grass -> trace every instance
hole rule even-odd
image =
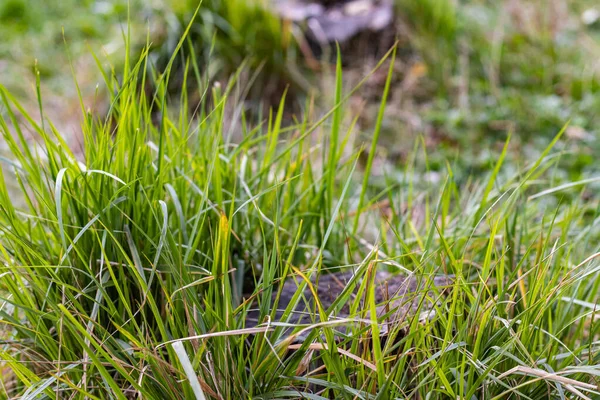
[[[37,70],[46,83],[55,91],[59,91],[64,82],[63,78],[69,79],[69,75],[62,72],[67,58],[63,47],[65,39],[70,42],[71,50],[76,56],[90,52],[86,45],[90,45],[95,48],[116,38],[118,43],[120,34],[119,22],[127,23],[128,1],[114,0],[97,2],[89,1],[48,1],[34,0],[30,2],[23,0],[6,0],[0,6],[0,34],[3,38],[0,48],[0,58],[3,62],[4,76],[32,73]],[[23,88],[20,82],[4,82],[11,85],[11,90],[28,95],[29,87]],[[130,6],[139,7],[135,1]]]
[[[443,173],[446,159],[460,153],[460,164],[455,165],[457,173],[471,174],[487,168],[494,159],[488,148],[502,145],[509,130],[514,134],[508,161],[518,164],[539,154],[568,118],[572,121],[567,135],[580,143],[580,156],[564,169],[576,180],[588,178],[596,172],[591,151],[597,151],[598,70],[593,61],[598,57],[598,24],[585,25],[580,16],[597,5],[589,0],[557,1],[546,7],[544,1],[536,0],[527,4],[469,1],[457,6],[451,1],[395,0],[400,43],[396,74],[391,86],[387,112],[382,124],[381,137],[392,157],[406,159],[406,152],[399,142],[414,142],[422,133],[431,138],[427,143],[432,169]],[[113,65],[121,65],[121,36],[127,17],[127,2],[123,0],[92,1],[34,1],[35,7],[26,7],[24,0],[9,0],[0,7],[0,36],[6,39],[0,45],[0,71],[5,85],[23,102],[29,113],[36,112],[37,102],[30,89],[35,83],[34,70],[39,71],[46,90],[45,107],[57,115],[76,94],[68,89],[69,72],[61,67],[69,63],[63,47],[66,37],[84,96],[91,100],[97,82],[94,61],[88,56],[91,48],[101,55],[108,52]],[[335,82],[325,87],[327,66],[310,59],[312,70],[305,68],[306,43],[298,43],[300,28],[279,20],[262,0],[245,1],[203,1],[184,49],[195,53],[202,73],[223,84],[243,64],[247,65],[241,80],[257,84],[249,85],[247,103],[254,111],[264,105],[276,105],[283,91],[288,87],[287,107],[298,112],[311,89],[333,93]],[[150,62],[164,69],[199,2],[191,0],[147,3],[130,2],[130,18],[142,46],[149,28],[152,45]],[[366,90],[357,92],[352,100],[366,105],[352,112],[361,114],[357,125],[368,131],[375,124],[384,79],[373,79]],[[180,87],[185,68],[184,56],[175,60],[170,88],[175,94]],[[75,124],[64,124],[74,112],[69,106],[67,111],[55,121],[60,130],[71,131]],[[344,73],[348,82],[353,75],[363,77],[365,68],[355,66]],[[359,53],[342,56],[357,59],[360,66],[376,62]],[[192,109],[200,100],[202,94],[190,90],[188,94]],[[315,103],[318,110],[327,110],[333,99]],[[534,21],[528,25],[523,18]]]
[[[367,168],[361,168],[356,132],[342,117],[351,113],[340,67],[337,72],[336,101],[325,114],[316,113],[310,100],[294,122],[284,122],[285,99],[258,125],[247,121],[234,78],[228,86],[211,85],[193,71],[200,69],[195,57],[186,58],[180,98],[167,95],[172,70],[150,73],[146,50],[138,60],[127,54],[120,80],[114,73],[104,75],[111,106],[106,116],[96,117],[81,102],[83,154],[74,154],[41,107],[41,123],[2,85],[1,90],[0,132],[11,153],[1,160],[3,180],[17,183],[18,193],[0,185],[0,263],[2,387],[6,398],[196,398],[348,398],[596,398],[599,349],[596,311],[599,294],[599,199],[587,196],[586,187],[597,188],[597,180],[574,181],[556,173],[562,159],[569,156],[560,132],[539,156],[518,170],[506,165],[510,141],[487,173],[459,182],[450,161],[439,183],[425,181],[428,159],[419,142],[401,174],[385,174],[383,187],[368,173],[378,156],[374,144],[366,154]],[[312,276],[350,267],[356,276],[329,308],[318,303],[310,325],[290,325],[291,306],[278,322],[274,318],[282,280],[294,276],[302,283],[293,301],[298,303]],[[424,282],[419,309],[394,325],[382,339],[372,285],[368,284],[375,269],[409,271]],[[190,115],[187,89],[190,85],[206,95],[197,112]],[[433,276],[440,273],[453,275],[452,283],[443,289],[433,286]],[[387,100],[384,94],[373,133],[379,135]],[[246,315],[258,307],[260,325],[246,326]],[[335,313],[346,305],[353,313],[346,321],[335,320]],[[31,146],[24,133],[34,132],[40,146]],[[148,80],[157,88],[153,95],[142,89]],[[308,330],[308,338],[298,345],[294,337]],[[386,86],[390,85],[394,65],[390,66]]]
[[[510,130],[515,131],[524,144],[531,143],[538,148],[549,140],[566,119],[572,118],[571,130],[579,129],[589,135],[584,141],[595,148],[596,142],[589,137],[596,135],[597,120],[594,108],[598,98],[598,70],[591,60],[595,59],[598,49],[596,42],[598,33],[597,26],[583,24],[581,16],[585,10],[594,10],[595,4],[585,1],[561,2],[549,3],[536,0],[527,4],[471,1],[459,6],[450,1],[425,1],[399,0],[398,12],[408,26],[405,47],[413,49],[429,70],[419,88],[419,97],[426,107],[416,107],[415,111],[432,126],[463,146],[465,141],[484,139],[486,144]]]
[[[159,68],[163,69],[169,61],[180,38],[187,27],[188,46],[185,51],[194,52],[199,64],[213,81],[226,81],[243,65],[248,66],[244,70],[244,79],[254,83],[248,86],[249,92],[245,99],[257,103],[257,109],[265,102],[269,105],[277,103],[277,99],[284,90],[298,95],[304,90],[308,90],[309,83],[305,76],[307,71],[301,67],[302,59],[298,55],[297,43],[292,24],[288,21],[281,21],[277,14],[272,11],[272,5],[263,0],[208,0],[201,3],[194,0],[187,1],[166,1],[159,15],[153,16],[159,25],[167,25],[159,34],[153,33],[152,37],[153,43],[152,56]],[[177,58],[173,67],[173,79],[184,74],[185,59]],[[170,90],[177,92],[181,90],[181,80],[174,80]]]
[[[387,153],[391,160],[387,165],[399,174],[412,155],[402,143],[413,143],[425,135],[430,171],[444,177],[447,159],[454,159],[453,169],[459,183],[465,183],[470,175],[482,174],[491,167],[509,132],[513,137],[506,161],[510,168],[521,169],[530,158],[536,158],[567,120],[572,120],[565,136],[573,143],[577,143],[576,157],[561,160],[560,169],[567,179],[577,181],[594,177],[598,173],[593,154],[598,151],[597,108],[599,98],[596,60],[598,53],[598,24],[587,24],[582,21],[581,14],[596,7],[595,3],[585,0],[568,2],[556,1],[549,5],[539,0],[527,3],[467,1],[458,5],[451,1],[395,0],[397,23],[388,30],[398,30],[399,51],[386,109],[381,125],[378,151]],[[326,64],[308,57],[313,69],[304,68],[304,43],[298,43],[298,28],[277,20],[261,1],[246,2],[251,11],[245,12],[233,2],[204,2],[197,23],[192,25],[193,48],[205,72],[213,79],[223,81],[244,62],[249,68],[240,79],[257,83],[248,89],[247,108],[255,110],[266,104],[277,104],[288,83],[287,100],[288,109],[298,112],[305,101],[304,93],[317,93],[315,108],[325,113],[335,100],[335,77]],[[345,118],[359,114],[357,126],[370,135],[379,115],[379,102],[386,80],[376,75],[349,99],[352,105]],[[177,24],[156,24],[171,26],[166,35],[157,35],[152,53],[165,65],[186,25],[196,9],[197,3],[192,1],[163,7],[164,20],[177,20]],[[353,86],[377,60],[372,60],[357,47],[342,55],[348,62],[344,69],[346,90]],[[185,64],[178,59],[174,68],[174,77],[184,73]],[[189,90],[190,103],[194,104],[201,95]],[[171,89],[176,93],[182,82],[174,78]],[[161,21],[161,16],[155,14],[152,19]]]

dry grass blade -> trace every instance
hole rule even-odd
[[[183,345],[180,341],[172,343],[172,346],[183,367],[183,368],[197,400],[206,400],[205,396],[199,381]]]
[[[519,374],[536,377],[543,380],[561,384],[568,390],[577,395],[586,399],[586,400],[590,398],[581,394],[578,389],[593,390],[597,390],[599,386],[579,381],[569,378],[560,375],[560,372],[552,373],[539,369],[522,366],[518,366],[513,368],[497,377],[501,379],[513,374]]]
[[[256,327],[254,328],[250,328],[233,330],[216,332],[193,336],[186,337],[165,342],[161,343],[154,348],[157,349],[167,345],[180,342],[218,337],[245,335],[264,333],[273,329],[269,327]]]
[[[337,352],[346,356],[351,359],[360,363],[375,372],[377,372],[377,367],[372,363],[344,349],[338,347]],[[308,345],[308,349],[313,350],[323,350],[328,351],[329,347],[325,344],[317,343],[312,343]],[[291,350],[296,350],[301,348],[304,346],[301,344],[293,344],[286,347]]]

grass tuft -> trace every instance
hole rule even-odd
[[[381,191],[372,179],[377,146],[371,148],[365,170],[358,171],[359,154],[350,148],[351,128],[341,119],[350,110],[339,67],[333,108],[316,121],[309,111],[293,123],[283,118],[285,98],[264,123],[249,124],[242,110],[230,116],[228,104],[237,104],[236,83],[205,89],[195,57],[185,61],[185,70],[197,77],[183,83],[183,94],[175,101],[166,94],[171,71],[148,71],[146,50],[138,60],[128,58],[122,80],[104,74],[112,95],[108,114],[99,119],[87,113],[82,121],[83,151],[72,151],[48,118],[39,124],[2,85],[0,131],[11,155],[0,160],[0,267],[2,387],[6,398],[170,398],[174,399],[293,398],[418,398],[597,397],[599,327],[595,318],[600,285],[598,204],[584,203],[582,195],[552,204],[546,200],[597,181],[581,181],[552,186],[552,170],[561,156],[553,150],[563,131],[541,155],[520,171],[504,171],[503,160],[509,145],[485,178],[458,185],[450,162],[443,183],[423,183],[415,165],[407,165],[405,180],[386,175],[387,185]],[[385,329],[375,296],[375,277],[378,271],[410,274],[421,284],[407,301],[417,306]],[[320,298],[314,281],[332,271],[354,271],[340,295],[329,303]],[[214,94],[190,116],[186,92],[189,81]],[[311,296],[317,300],[308,325],[293,320],[293,309]],[[298,288],[285,308],[280,303],[284,279],[297,279]],[[379,135],[393,69],[392,61],[374,133]],[[143,90],[145,80],[153,80],[157,89],[152,95]],[[451,275],[450,283],[437,286],[436,275]],[[248,324],[249,314],[258,314],[258,326]],[[36,135],[35,147],[25,136],[25,131]],[[347,318],[335,318],[343,308],[350,310]],[[419,143],[411,159],[420,162]],[[5,181],[15,181],[19,190],[9,189]],[[238,141],[229,132],[230,127],[240,133]]]

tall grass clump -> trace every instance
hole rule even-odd
[[[340,67],[335,102],[330,112],[315,118],[308,103],[304,116],[285,122],[283,101],[261,124],[248,124],[242,111],[229,114],[233,86],[208,88],[199,80],[200,92],[212,91],[211,102],[190,116],[185,90],[178,100],[166,95],[170,69],[148,77],[145,52],[137,62],[127,57],[121,80],[105,74],[111,107],[104,118],[95,117],[82,105],[83,153],[72,152],[41,107],[39,122],[2,86],[0,130],[12,154],[1,159],[0,214],[1,332],[2,386],[6,398],[146,398],[151,399],[326,398],[588,398],[597,394],[595,377],[599,375],[596,312],[598,293],[599,221],[597,203],[583,203],[583,195],[561,203],[558,196],[595,182],[556,182],[551,171],[561,154],[552,152],[553,143],[524,170],[510,176],[502,168],[508,145],[485,179],[475,179],[459,188],[448,165],[448,177],[440,184],[424,183],[421,172],[426,155],[415,157],[400,175],[385,174],[387,186],[379,192],[373,182],[376,145],[370,147],[364,179],[356,179],[358,154],[350,150],[353,126],[346,127],[341,117],[345,101]],[[417,309],[394,322],[384,333],[375,303],[373,277],[376,270],[409,274],[422,282]],[[355,271],[346,287],[331,305],[316,301],[310,324],[301,325],[291,319],[292,308],[314,290],[311,278],[342,269]],[[284,278],[297,279],[299,287],[288,307],[276,314]],[[437,288],[433,279],[438,273],[450,276],[451,283]],[[153,78],[157,92],[147,97],[144,80]],[[246,323],[251,309],[259,315],[256,327]],[[373,134],[378,137],[386,95]],[[17,181],[18,194],[3,183],[8,179]],[[349,318],[334,318],[343,307],[349,309]],[[35,147],[25,137],[32,132],[38,140]],[[191,57],[187,71],[199,68]],[[387,94],[394,63],[388,73]]]

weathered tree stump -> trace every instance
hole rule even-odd
[[[383,335],[388,331],[388,327],[413,315],[418,310],[426,314],[432,310],[435,297],[432,286],[436,287],[439,293],[452,282],[452,278],[447,275],[436,276],[432,279],[418,278],[413,275],[393,274],[382,271],[377,271],[374,278],[368,283],[375,286],[375,301],[378,318],[382,318],[380,331]],[[300,299],[288,318],[282,321],[286,309],[303,281],[299,276],[293,276],[286,279],[278,302],[276,303],[277,289],[273,290],[272,302],[277,308],[274,319],[269,323],[282,322],[292,325],[303,325],[308,326],[315,323],[321,322],[313,292],[307,286],[304,290]],[[321,306],[325,310],[329,309],[346,288],[353,276],[353,272],[341,272],[320,275],[318,279],[314,277],[311,280]],[[360,319],[360,315],[351,315],[350,306],[347,301],[327,318],[331,321],[346,319]],[[268,322],[265,320],[259,321],[259,312],[256,308],[247,313],[246,326],[251,327]],[[355,300],[359,285],[365,277],[360,277],[350,295]],[[302,340],[308,336],[309,330],[297,337]],[[340,325],[335,328],[342,332],[346,331],[346,326]],[[359,299],[363,305],[365,299]]]
[[[343,44],[360,33],[369,32],[379,32],[391,26],[393,22],[393,5],[391,0],[322,0],[318,1],[302,0],[278,0],[275,5],[279,13],[283,18],[299,23],[305,23],[308,29],[308,33],[321,44],[338,42]]]

